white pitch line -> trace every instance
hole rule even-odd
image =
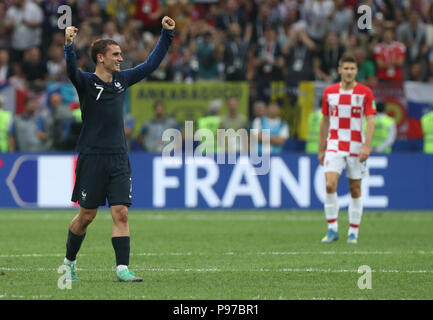
[[[146,296],[142,295],[144,296],[120,296],[116,297],[116,300],[128,299],[137,299],[158,300],[165,300],[163,299],[172,300],[197,300],[201,298],[190,296],[183,297],[177,296]],[[50,295],[26,295],[28,296],[20,295],[16,295],[2,294],[1,296],[0,294],[0,299],[16,298],[29,299],[44,299],[51,298],[54,296]],[[92,299],[107,299],[107,297],[92,297]]]
[[[258,252],[255,254],[260,255],[302,255],[304,254],[308,255],[312,254],[331,255],[389,255],[393,254],[393,252],[387,251],[382,252],[380,251],[352,251],[329,251],[311,252],[307,251],[303,252],[292,252],[288,251],[290,252]],[[398,253],[396,254],[400,254],[402,253]]]
[[[381,251],[287,251],[253,252],[224,252],[220,253],[206,252],[164,252],[166,253],[155,252],[131,253],[131,256],[209,256],[226,255],[233,256],[256,255],[273,255],[277,256],[282,255],[375,255],[412,254],[429,255],[433,254],[433,251],[426,251],[418,250],[420,251],[403,252]],[[48,253],[44,254],[40,253],[26,253],[22,254],[0,254],[0,258],[13,258],[28,257],[32,258],[39,257],[63,257],[65,253]],[[84,253],[79,256],[89,256],[94,254],[86,254]]]
[[[248,300],[289,300],[289,299],[285,297],[280,295],[278,298],[272,298],[270,297],[257,295],[257,296],[252,297]]]
[[[50,298],[53,296],[49,295],[26,295],[28,296],[20,295],[16,295],[2,294],[1,296],[0,294],[0,299],[5,298],[17,298],[34,299],[43,299]]]
[[[0,258],[9,258],[26,257],[51,257],[49,256],[55,257],[64,256],[64,254],[37,254],[33,253],[35,254],[11,254],[13,255],[2,254],[1,253]]]
[[[132,297],[130,298],[136,299],[140,299],[157,300],[165,299],[172,300],[198,300],[203,298],[201,298],[190,296],[185,297],[171,296],[166,297],[156,296],[140,296],[138,297]],[[116,299],[117,301],[117,298]]]
[[[168,253],[131,253],[131,255],[138,256],[178,256],[184,256],[201,255],[208,255],[212,253],[203,253],[197,252],[199,253],[185,252],[170,252]]]
[[[154,272],[196,272],[200,273],[213,272],[245,272],[258,273],[262,272],[266,273],[270,272],[289,273],[301,272],[314,273],[358,273],[358,269],[327,269],[305,268],[286,268],[272,269],[268,268],[248,269],[231,269],[209,268],[134,268],[135,271]],[[25,272],[30,272],[39,271],[46,272],[57,271],[57,268],[16,268],[0,267],[0,271]],[[433,273],[433,270],[394,270],[378,269],[371,272],[382,273],[407,273],[409,274],[424,273],[428,274]],[[83,272],[114,272],[114,267],[110,269],[107,268],[103,269],[95,269],[77,268],[78,271]]]

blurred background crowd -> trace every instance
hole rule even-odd
[[[123,54],[122,69],[133,67],[146,59],[159,37],[162,16],[168,15],[176,21],[175,39],[161,65],[147,80],[190,83],[208,81],[248,81],[250,88],[250,119],[236,120],[236,109],[226,125],[249,128],[254,125],[258,127],[269,123],[281,129],[281,135],[287,140],[291,133],[290,112],[284,120],[279,118],[279,106],[275,107],[263,91],[273,81],[283,81],[288,87],[295,86],[301,81],[319,80],[331,83],[338,80],[338,62],[343,53],[350,52],[356,57],[359,67],[357,81],[373,86],[383,82],[399,82],[407,80],[433,83],[433,2],[425,0],[229,0],[56,0],[1,0],[0,5],[0,85],[7,82],[29,94],[22,114],[8,118],[8,151],[29,151],[72,150],[79,128],[74,125],[81,122],[76,103],[66,104],[60,94],[53,93],[46,100],[46,107],[40,108],[32,98],[47,90],[48,82],[68,82],[63,54],[64,32],[58,28],[59,6],[67,4],[72,10],[72,24],[80,28],[75,44],[78,53],[78,67],[84,71],[93,72],[95,67],[89,53],[92,42],[99,38],[112,38],[120,44]],[[125,116],[126,132],[130,145],[152,152],[156,152],[143,141],[153,141],[146,134],[160,131],[165,117],[163,102],[155,106],[155,118],[141,128],[139,136],[132,136],[134,121],[130,114]],[[357,9],[362,4],[368,5],[372,12],[371,28],[359,29],[357,22],[361,15]],[[281,119],[264,122],[253,121],[266,115],[270,104],[270,119]],[[158,130],[152,130],[153,125],[160,126]],[[172,118],[167,123],[173,127]]]

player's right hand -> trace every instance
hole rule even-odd
[[[368,146],[364,145],[363,145],[360,151],[359,156],[360,162],[363,162],[367,160],[370,154],[370,148]]]
[[[77,34],[78,30],[79,29],[73,26],[70,26],[65,29],[65,44],[68,45],[72,44]]]
[[[169,17],[168,16],[164,16],[162,20],[162,25],[164,29],[170,30],[174,30],[175,26],[175,21]]]

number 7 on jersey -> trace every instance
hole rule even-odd
[[[102,86],[95,86],[97,90],[98,88],[100,90],[96,98],[96,101],[99,100],[100,97],[102,92],[104,89]]]

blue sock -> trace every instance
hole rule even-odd
[[[115,252],[116,260],[116,266],[120,265],[124,265],[128,266],[129,264],[130,248],[130,237],[128,236],[122,236],[120,237],[112,237],[112,244]]]
[[[77,235],[68,230],[68,236],[66,246],[66,258],[71,261],[75,261],[76,260],[76,256],[81,246],[83,240],[84,240],[86,233],[82,235]]]

